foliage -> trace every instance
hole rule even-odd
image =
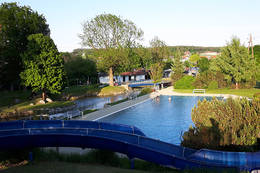
[[[152,93],[154,91],[150,88],[143,88],[139,94],[138,97],[148,94]]]
[[[54,43],[51,38],[42,34],[33,34],[28,37],[28,42],[27,49],[22,56],[23,63],[24,67],[24,71],[20,75],[24,85],[26,86],[30,86],[34,92],[41,91],[43,92],[43,100],[45,100],[45,92],[48,91],[53,94],[57,93],[59,94],[64,84],[64,79],[65,75],[64,71],[63,60]]]
[[[84,110],[83,112],[83,116],[84,115],[97,111],[97,109],[87,109],[89,110]]]
[[[129,100],[127,99],[129,98],[125,98],[125,99],[120,100],[110,103],[106,104],[112,106],[117,104],[122,103]]]
[[[209,60],[206,58],[202,58],[198,60],[198,64],[197,65],[199,68],[199,72],[202,73],[208,70],[209,68]]]
[[[255,45],[253,49],[254,53],[254,57],[256,62],[257,69],[259,70],[260,69],[260,45]],[[257,81],[260,81],[260,71],[259,71],[257,73]],[[249,53],[251,56],[251,50],[250,48],[250,53]]]
[[[208,89],[218,89],[218,85],[217,81],[211,81],[208,86]]]
[[[198,64],[197,63],[200,58],[201,57],[197,54],[194,54],[190,56],[189,61],[194,64]]]
[[[83,34],[79,35],[82,40],[82,45],[89,47],[95,50],[97,57],[98,68],[104,71],[108,71],[109,69],[110,86],[113,86],[113,72],[119,70],[120,65],[124,65],[128,57],[129,53],[129,49],[136,47],[138,41],[142,39],[143,33],[142,29],[138,29],[132,21],[122,19],[118,16],[110,14],[102,14],[97,16],[91,20],[84,23],[83,26]]]
[[[151,78],[155,84],[156,83],[157,83],[161,81],[162,80],[163,72],[163,65],[160,63],[154,63],[156,64],[152,64],[150,68],[150,74]]]
[[[218,58],[212,60],[211,66],[211,70],[216,72],[217,71],[223,73],[227,82],[231,82],[235,84],[236,84],[236,89],[240,83],[249,83],[254,86],[255,85],[256,73],[257,71],[254,59],[250,57],[248,51],[246,47],[241,45],[239,39],[234,37],[234,39],[233,37],[230,43],[229,43],[222,49],[221,54]]]
[[[214,98],[210,101],[205,100],[199,101],[197,106],[192,111],[192,120],[196,126],[188,131],[184,133],[182,145],[191,147],[200,148],[204,148],[202,147],[217,149],[222,148],[228,146],[238,147],[239,149],[252,150],[257,144],[257,140],[260,136],[260,116],[259,118],[260,110],[260,100],[254,99],[251,101],[245,98],[243,99],[237,99],[235,100],[230,98],[225,101]]]
[[[22,65],[21,54],[23,54],[27,47],[26,47],[28,42],[27,37],[32,34],[41,33],[45,35],[50,35],[49,27],[46,23],[46,20],[44,16],[39,14],[31,9],[30,7],[26,6],[20,6],[15,3],[2,3],[0,6],[0,23],[1,27],[0,36],[0,82],[1,80],[0,88],[3,87],[8,88],[14,86],[19,86],[20,82],[20,78],[19,75],[22,70]]]
[[[174,57],[171,69],[172,69],[172,73],[171,78],[173,82],[177,81],[182,78],[184,70],[184,67],[182,62],[181,61],[181,57],[182,59],[181,53],[179,49],[178,48],[174,54]]]
[[[191,67],[191,65],[189,61],[184,61],[184,67],[189,68]]]
[[[161,40],[157,37],[154,37],[150,42],[150,49],[151,53],[152,61],[153,64],[158,63],[162,63],[164,59],[168,59],[169,55],[169,50],[165,42]]]
[[[79,84],[79,80],[81,84],[86,83],[96,83],[97,81],[97,74],[96,63],[90,59],[84,59],[80,57],[76,57],[74,58],[66,61],[68,62],[64,64],[66,74],[67,74],[69,84],[72,85],[74,85]]]
[[[194,86],[192,85],[195,79],[194,78],[194,77],[186,75],[187,76],[182,77],[182,78],[175,82],[174,87],[174,89],[194,89]]]
[[[179,49],[184,52],[186,51],[190,51],[193,54],[198,53],[202,53],[207,51],[220,52],[221,48],[222,47],[209,47],[193,46],[169,46],[169,48],[170,52],[174,52],[178,49]]]
[[[214,73],[210,71],[206,71],[204,72],[203,72],[197,75],[193,84],[196,88],[203,88],[205,89],[209,87],[210,82],[215,81],[217,82],[217,88],[223,88],[227,87],[227,83],[224,78],[224,75],[222,73],[218,72]]]

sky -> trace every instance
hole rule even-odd
[[[81,41],[78,35],[82,33],[83,23],[92,19],[99,14],[108,13],[114,14],[120,16],[124,19],[128,19],[135,23],[137,27],[141,28],[144,32],[143,46],[149,46],[149,41],[156,36],[170,46],[186,45],[189,46],[224,46],[234,36],[239,37],[243,45],[248,46],[249,34],[252,34],[253,40],[253,44],[260,44],[260,9],[260,0],[16,0],[19,4],[29,6],[40,14],[44,14],[51,31],[51,36],[60,51],[65,52],[70,52],[78,48],[82,48]],[[0,0],[0,2],[15,2],[10,0]]]

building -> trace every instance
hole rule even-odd
[[[206,52],[200,53],[200,57],[203,58],[207,58],[208,60],[216,58],[220,53],[216,52],[208,51]]]
[[[114,75],[114,82],[119,83],[124,83],[131,82],[142,81],[150,79],[149,71],[142,69],[138,70],[135,70],[131,72],[124,72],[119,75]],[[99,75],[99,79],[100,83],[104,84],[108,84],[109,82],[109,78],[108,74],[104,73],[100,73]]]

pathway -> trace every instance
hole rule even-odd
[[[203,96],[218,97],[222,97],[226,98],[230,97],[235,98],[239,98],[240,96],[228,94],[217,94],[201,93],[179,93],[174,91],[172,85],[171,87],[165,88],[161,90],[158,91],[160,95],[178,96]]]

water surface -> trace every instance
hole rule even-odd
[[[171,96],[171,101],[169,101],[169,96],[160,96],[160,100],[153,99],[125,110],[119,112],[112,115],[99,120],[99,121],[106,122],[118,123],[122,124],[133,125],[139,128],[149,137],[155,138],[163,141],[175,144],[180,144],[182,134],[190,128],[188,127],[193,125],[191,118],[191,112],[193,107],[197,104],[198,100],[211,99],[211,97],[177,96]]]

